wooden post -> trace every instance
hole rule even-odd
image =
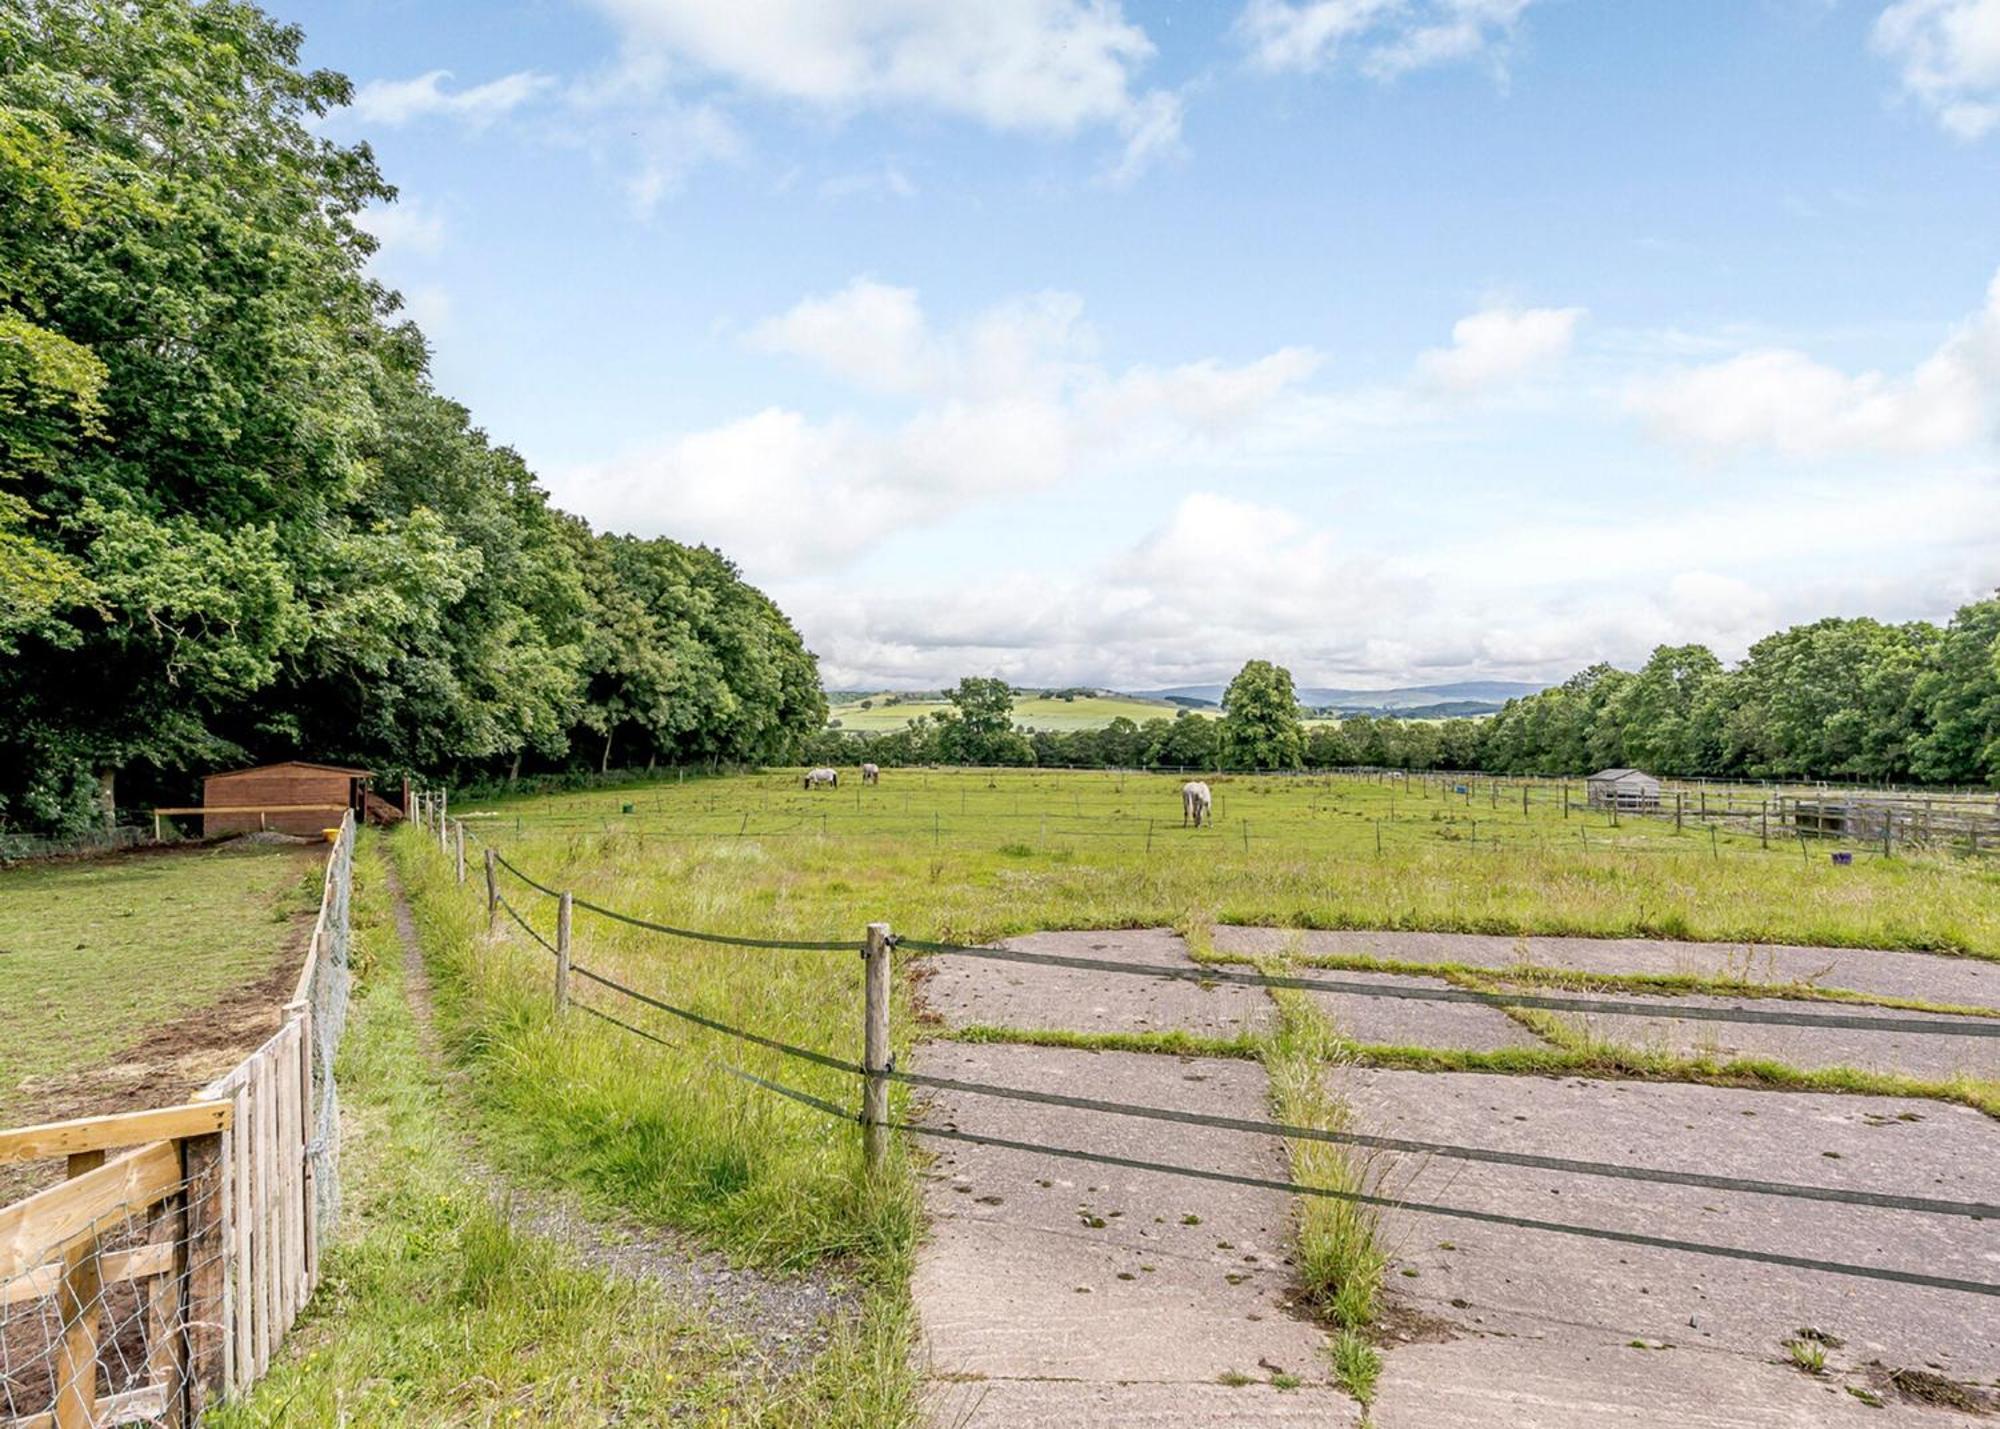
[[[1563,816],[1566,821],[1570,815],[1570,788],[1566,778],[1563,785]]]
[[[890,926],[886,923],[870,923],[867,930],[864,954],[864,1066],[863,1111],[865,1161],[871,1173],[885,1170],[888,1156],[888,1083],[886,1074],[890,1067]]]
[[[566,891],[559,895],[557,926],[557,940],[555,986],[555,1007],[559,1015],[566,1013],[569,997],[568,990],[571,959],[572,920],[573,902],[571,893]]]
[[[440,791],[435,812],[436,818],[436,830],[440,855],[450,856],[448,840],[449,832],[444,792]]]
[[[97,1394],[99,1337],[103,1304],[99,1237],[93,1233],[67,1250],[63,1257],[64,1274],[57,1291],[58,1326],[61,1334],[52,1368],[54,1380],[53,1420],[58,1429],[87,1429],[94,1424],[94,1410]],[[68,1158],[67,1175],[72,1179],[104,1164],[103,1150],[72,1153]]]
[[[454,821],[454,855],[456,883],[462,887],[466,880],[465,857],[465,831],[462,819]]]
[[[185,1203],[185,1231],[176,1256],[176,1278],[182,1287],[182,1325],[185,1349],[184,1404],[186,1423],[197,1423],[220,1394],[224,1381],[224,1258],[222,1200],[223,1173],[221,1132],[187,1138],[181,1142]]]
[[[489,847],[484,850],[484,869],[486,889],[486,907],[488,918],[488,929],[489,935],[494,929],[497,917],[498,899],[496,868],[496,851]]]
[[[1683,823],[1683,816],[1684,794],[1676,790],[1676,802],[1675,825],[1677,834],[1682,831]]]

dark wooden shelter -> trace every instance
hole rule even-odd
[[[203,813],[203,835],[208,836],[265,829],[310,837],[338,824],[343,812],[352,808],[360,817],[366,809],[372,771],[303,761],[288,761],[208,775],[203,782],[203,808],[230,812]]]

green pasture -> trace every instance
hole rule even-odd
[[[685,1229],[743,1261],[786,1272],[833,1266],[865,1288],[865,1312],[823,1366],[801,1409],[807,1416],[868,1406],[870,1422],[908,1422],[912,1390],[907,1269],[919,1227],[910,1167],[868,1176],[853,1123],[745,1083],[734,1072],[763,1077],[850,1111],[859,1097],[853,1075],[736,1040],[606,990],[586,970],[685,1010],[851,1062],[861,1055],[861,937],[872,920],[919,939],[972,942],[1042,928],[1176,925],[1206,958],[1212,922],[1685,938],[1915,948],[2000,958],[2000,877],[1970,859],[1870,855],[1836,867],[1823,846],[1762,846],[1757,836],[1605,814],[1471,787],[1345,777],[1214,776],[1217,819],[1204,829],[1182,828],[1178,777],[1042,771],[887,770],[880,785],[806,792],[796,771],[665,781],[456,806],[472,834],[464,887],[422,833],[406,828],[395,841],[439,986],[443,1026],[485,1143],[519,1175],[557,1179],[606,1209]],[[1317,1094],[1313,1072],[1331,1057],[1396,1065],[1470,1065],[1482,1055],[1348,1044],[1291,998],[1276,1031],[1209,1048],[1120,1038],[1121,1047],[1259,1057],[1273,1073],[1274,1111],[1310,1124],[1338,1125],[1345,1109]],[[1366,1219],[1319,1212],[1301,1226],[1299,1252],[1310,1298],[1339,1328],[1343,1382],[1366,1393],[1376,1251]],[[1567,1044],[1489,1057],[1489,1070],[1829,1087],[1861,1074],[1801,1074],[1776,1064],[1648,1057]],[[554,1012],[555,899],[502,869],[503,907],[486,933],[481,846],[493,848],[546,887],[656,924],[763,938],[826,940],[829,950],[718,946],[575,909],[571,1012]],[[920,959],[896,981],[892,1025],[899,1056],[923,1033]],[[1852,1086],[1997,1106],[1991,1083],[1931,1085],[1878,1076]],[[1307,1155],[1294,1173],[1339,1184],[1365,1172],[1335,1157]],[[956,1035],[1034,1041],[1014,1029],[972,1029]],[[580,1009],[621,1018],[644,1037]]]
[[[325,849],[232,845],[36,863],[0,870],[0,1119],[31,1110],[20,1083],[88,1069],[178,1017],[203,1007],[272,971],[294,940],[292,921],[317,908]]]

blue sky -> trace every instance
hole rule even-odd
[[[431,336],[439,385],[530,460],[562,504],[604,527],[716,543],[795,616],[835,686],[928,686],[971,672],[1138,687],[1227,677],[1246,657],[1280,658],[1307,684],[1382,685],[1483,676],[1553,679],[1597,658],[1635,664],[1658,642],[1704,639],[1730,658],[1771,628],[1828,614],[1939,618],[2000,583],[2000,0],[981,0],[271,0],[307,31],[307,59],[350,74],[358,97],[325,131],[371,144],[402,199],[369,220],[384,242],[375,262]]]

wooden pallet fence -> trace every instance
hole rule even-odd
[[[53,1299],[55,1310],[33,1322],[60,1326],[45,1347],[48,1404],[26,1413],[12,1398],[0,1401],[0,1429],[47,1425],[59,1429],[142,1420],[191,1426],[217,1397],[242,1394],[265,1373],[319,1280],[321,1244],[337,1208],[337,1125],[331,1062],[345,1008],[347,915],[356,822],[349,811],[327,864],[321,906],[298,980],[275,1033],[188,1105],[0,1132],[0,1162],[65,1155],[72,1179],[0,1209],[0,1316]],[[158,1279],[177,1288],[172,1317],[159,1307],[165,1291],[148,1287],[145,1361],[157,1371],[147,1383],[97,1387],[95,1326],[103,1319],[104,1287]],[[100,1245],[106,1219],[151,1214],[162,1228],[139,1245]],[[105,1148],[143,1143],[138,1150],[100,1166]],[[13,1333],[13,1321],[0,1318],[0,1333]]]

